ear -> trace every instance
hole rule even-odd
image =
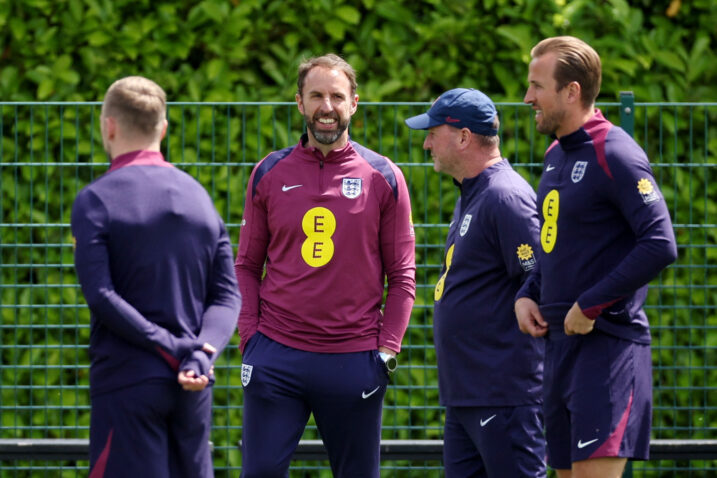
[[[297,107],[299,111],[302,115],[305,115],[303,102],[300,94],[298,92],[295,96],[296,101],[297,103]]]
[[[353,115],[357,110],[358,103],[359,99],[359,97],[356,93],[353,97],[351,104],[350,111],[351,115]]]
[[[103,117],[102,120],[105,133],[107,139],[114,140],[117,134],[117,128],[118,130],[117,121],[112,117]]]
[[[165,137],[168,125],[168,121],[165,119],[164,118],[162,130],[160,137],[160,141],[164,139]]]
[[[458,145],[460,149],[464,149],[469,146],[473,138],[472,132],[467,128],[463,127],[460,131],[458,137]]]
[[[567,97],[568,101],[572,103],[581,101],[581,88],[580,84],[576,81],[572,81],[565,87],[567,92]]]

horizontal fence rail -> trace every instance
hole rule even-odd
[[[48,453],[42,457],[30,454],[2,463],[3,476],[87,476],[86,449],[89,426],[89,314],[75,277],[70,222],[71,205],[78,191],[109,168],[99,130],[100,103],[0,103],[0,377],[0,438],[8,447],[21,443],[44,444]],[[641,103],[627,93],[618,101],[598,104],[610,121],[625,128],[647,152],[671,214],[678,244],[678,260],[651,283],[646,306],[653,337],[653,459],[632,464],[630,474],[642,477],[717,476],[712,440],[717,437],[717,160],[717,103]],[[431,103],[422,102],[360,103],[349,130],[354,140],[392,159],[402,170],[409,186],[416,234],[417,296],[397,370],[385,398],[383,421],[384,457],[423,456],[408,464],[392,458],[382,463],[382,476],[443,476],[435,446],[442,441],[443,408],[439,404],[432,324],[433,289],[441,270],[443,247],[457,193],[451,178],[435,173],[430,155],[422,147],[426,132],[407,129],[404,119],[424,112]],[[254,165],[270,152],[296,143],[305,128],[294,103],[174,103],[168,105],[169,128],[161,149],[168,161],[198,179],[208,189],[236,247],[242,217],[245,186]],[[241,455],[236,446],[242,433],[241,359],[236,336],[217,362],[212,437],[216,476],[236,476],[241,468]],[[501,152],[534,187],[541,176],[543,155],[552,140],[535,131],[534,113],[527,104],[499,102]],[[292,468],[292,476],[330,476],[325,462],[305,458],[320,436],[311,418]],[[49,456],[61,445],[68,445],[69,455]]]
[[[89,439],[47,439],[25,440],[0,439],[0,461],[25,460],[89,460]],[[655,460],[717,460],[717,440],[652,440],[650,444],[650,459]],[[381,440],[381,461],[442,461],[443,440]],[[294,461],[328,461],[327,452],[321,440],[301,440],[293,456]],[[241,449],[241,441],[237,446]]]

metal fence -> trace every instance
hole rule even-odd
[[[0,276],[0,439],[87,439],[89,422],[88,355],[89,315],[74,274],[70,217],[71,205],[78,190],[108,169],[99,131],[100,103],[0,103]],[[717,133],[717,103],[635,103],[629,94],[617,102],[598,105],[610,120],[625,127],[647,151],[671,212],[679,248],[679,260],[652,283],[647,308],[653,331],[654,397],[653,437],[657,439],[717,439]],[[438,405],[436,364],[432,341],[432,290],[441,267],[444,240],[457,192],[450,178],[435,173],[429,156],[422,149],[424,133],[407,129],[402,120],[426,110],[428,103],[361,103],[350,130],[353,139],[393,159],[403,170],[411,192],[416,239],[417,297],[398,370],[385,398],[383,439],[436,440],[442,438],[443,409]],[[209,191],[236,244],[242,214],[245,185],[254,164],[271,151],[296,143],[303,129],[303,120],[294,103],[169,103],[169,129],[163,145],[166,158],[201,181]],[[237,476],[240,468],[241,410],[240,356],[235,338],[217,363],[212,437],[217,477]],[[531,109],[521,103],[500,103],[501,149],[517,170],[536,187],[548,139],[536,133]],[[65,460],[15,460],[0,462],[1,477],[86,476],[88,462],[76,458]],[[715,476],[717,459],[684,461],[665,460],[633,463],[627,473],[640,477]],[[440,461],[393,460],[382,463],[382,477],[443,476]],[[296,461],[291,476],[331,476],[325,461]],[[312,421],[303,437],[308,440],[319,438]]]

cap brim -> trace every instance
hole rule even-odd
[[[429,129],[435,126],[438,126],[443,123],[437,121],[432,118],[426,113],[419,115],[406,119],[405,122],[408,127],[412,129],[423,130]]]

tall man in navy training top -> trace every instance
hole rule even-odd
[[[541,230],[541,259],[516,297],[515,309],[521,330],[535,336],[547,336],[544,384],[544,395],[548,464],[557,470],[559,478],[620,477],[627,459],[648,459],[651,422],[652,384],[649,322],[643,309],[648,283],[677,258],[675,238],[666,204],[653,176],[646,154],[626,132],[609,122],[595,106],[601,83],[601,61],[594,49],[579,39],[565,36],[545,39],[532,48],[528,79],[529,85],[524,101],[534,107],[537,130],[556,139],[547,150],[537,196]]]
[[[435,170],[450,175],[460,192],[446,241],[444,265],[434,293],[434,337],[438,366],[440,403],[447,407],[444,434],[444,464],[446,477],[544,477],[546,473],[541,400],[544,341],[522,334],[517,326],[513,306],[514,297],[528,273],[536,264],[535,248],[539,244],[535,192],[500,154],[498,130],[500,125],[496,108],[489,97],[475,89],[456,88],[443,93],[424,114],[405,120],[410,128],[428,130],[423,149],[430,150]]]
[[[254,169],[249,180],[235,268],[244,300],[238,323],[243,357],[241,374],[244,387],[242,477],[287,477],[290,460],[312,412],[328,453],[335,477],[378,477],[382,402],[408,322],[415,296],[415,244],[408,191],[402,172],[388,159],[349,139],[349,121],[357,109],[356,76],[352,66],[332,53],[308,60],[299,65],[297,103],[308,129],[297,145],[269,154]],[[386,279],[388,283],[385,308],[381,310]]]
[[[106,93],[100,118],[104,147],[111,160],[110,170],[79,192],[73,207],[71,225],[76,244],[75,263],[80,284],[91,312],[90,357],[91,422],[90,427],[90,478],[138,477],[167,478],[209,478],[214,476],[209,445],[213,373],[213,363],[234,333],[241,302],[233,269],[233,254],[229,237],[209,195],[198,182],[163,159],[159,145],[167,129],[165,92],[155,83],[143,77],[127,77],[113,83]]]

